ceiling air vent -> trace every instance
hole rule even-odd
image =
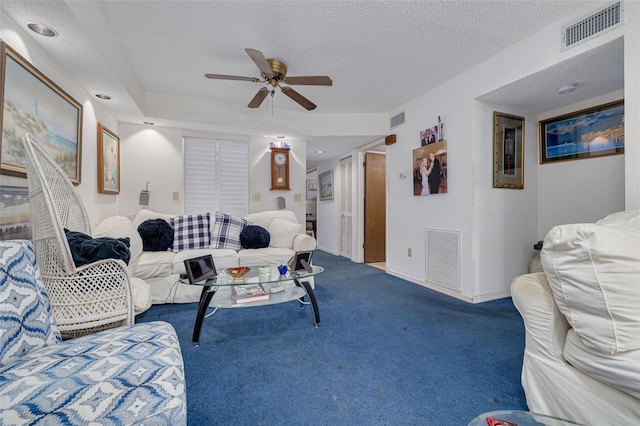
[[[392,129],[401,125],[404,124],[405,120],[405,114],[406,113],[402,112],[390,118],[390,128]]]
[[[594,38],[604,32],[617,27],[623,24],[623,19],[624,9],[622,1],[618,1],[577,22],[564,27],[563,30],[563,50],[571,48],[587,40]]]

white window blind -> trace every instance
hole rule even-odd
[[[194,138],[184,138],[183,145],[184,177],[184,214],[190,214],[220,211],[231,215],[242,216],[248,213],[248,143],[219,140]]]

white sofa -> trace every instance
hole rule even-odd
[[[522,383],[530,411],[555,416],[586,425],[640,425],[640,210],[613,214],[595,223],[556,226],[546,235],[541,252],[541,259],[544,271],[517,277],[512,282],[513,301],[523,318],[526,330],[526,343],[522,374]]]
[[[184,250],[176,252],[170,251],[143,251],[143,242],[137,230],[140,224],[150,219],[164,219],[168,221],[174,216],[144,209],[132,215],[131,219],[123,216],[114,216],[103,219],[92,231],[93,236],[127,237],[131,239],[131,260],[129,266],[132,276],[146,281],[151,286],[151,300],[152,304],[194,302],[199,300],[202,288],[198,286],[191,286],[178,283],[180,274],[185,273],[184,260],[206,254],[212,254],[217,270],[240,266],[252,266],[268,264],[286,264],[296,251],[311,250],[316,249],[316,239],[304,233],[304,227],[299,224],[294,213],[286,210],[268,211],[247,214],[244,219],[269,231],[271,238],[270,247],[255,249],[242,249],[216,248],[213,242],[206,248]],[[210,228],[214,227],[213,213]],[[313,287],[313,276],[308,280]]]

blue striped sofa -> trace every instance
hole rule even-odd
[[[186,425],[187,421],[184,367],[179,342],[172,326],[164,322],[153,322],[122,327],[62,342],[49,306],[48,296],[43,286],[33,249],[28,241],[0,241],[0,424],[129,425]]]

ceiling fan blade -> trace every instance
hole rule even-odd
[[[252,99],[248,105],[249,108],[256,108],[260,107],[260,106],[269,93],[269,92],[266,87],[262,87],[256,94],[253,99]]]
[[[316,105],[306,98],[293,89],[289,87],[282,87],[281,90],[284,94],[308,110],[312,110],[316,108]]]
[[[260,79],[253,77],[236,76],[232,75],[210,74],[205,74],[205,77],[211,79],[231,80],[250,81],[254,82],[258,82],[261,80]]]
[[[246,48],[245,50],[260,70],[263,73],[269,76],[273,74],[273,72],[270,66],[262,52],[254,49]]]
[[[294,76],[290,77],[286,77],[283,82],[293,85],[311,85],[328,86],[332,86],[332,81],[330,77],[326,76]]]

